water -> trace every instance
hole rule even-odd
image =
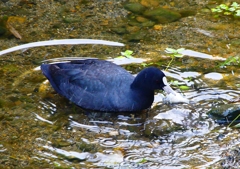
[[[13,9],[20,5],[22,9],[29,8],[16,16],[28,18],[25,24],[13,25],[25,39],[21,41],[11,37],[0,39],[1,50],[27,42],[51,39],[82,38],[90,38],[112,40],[126,43],[127,47],[85,46],[66,46],[42,47],[15,52],[0,57],[0,90],[0,167],[5,168],[58,168],[164,168],[208,168],[239,167],[239,150],[240,142],[238,129],[218,125],[214,120],[208,117],[207,112],[216,106],[226,104],[239,99],[239,93],[240,73],[237,65],[219,69],[220,62],[229,56],[238,54],[237,36],[239,32],[239,25],[237,21],[215,21],[210,14],[199,11],[197,15],[183,18],[179,21],[163,25],[159,31],[151,28],[143,28],[148,30],[148,37],[137,43],[127,42],[123,35],[117,35],[108,30],[113,26],[120,22],[118,17],[127,15],[118,1],[90,2],[85,4],[52,1],[50,5],[46,2],[32,4],[27,2],[18,3],[14,1],[7,3],[0,2],[5,9],[3,15],[13,15]],[[39,70],[33,70],[39,66],[42,60],[69,56],[92,57],[110,59],[118,56],[127,49],[134,50],[134,56],[144,59],[136,60],[137,64],[131,65],[124,61],[126,69],[135,74],[143,68],[141,62],[150,63],[164,70],[170,60],[163,51],[167,47],[177,48],[186,47],[188,56],[181,58],[175,58],[169,69],[165,71],[169,81],[178,81],[180,85],[186,85],[190,89],[182,91],[183,95],[190,100],[191,104],[170,104],[161,93],[156,93],[156,102],[151,110],[139,114],[107,113],[85,112],[57,94],[53,90]],[[66,23],[64,17],[68,19],[80,18],[84,21]],[[196,6],[204,8],[207,2],[200,2]],[[103,21],[109,21],[109,25],[102,25]],[[88,12],[97,12],[96,16]],[[180,92],[177,86],[173,86],[176,90]],[[188,7],[187,3],[182,7]],[[63,8],[62,3],[66,3]]]
[[[226,156],[225,154],[231,149],[239,146],[238,130],[228,128],[216,124],[206,113],[215,106],[227,103],[239,97],[240,91],[236,86],[239,82],[238,78],[228,83],[228,86],[221,85],[227,82],[222,78],[216,78],[206,77],[200,68],[197,72],[191,70],[183,71],[185,66],[177,67],[173,65],[166,73],[169,80],[173,78],[183,84],[189,85],[190,89],[182,92],[191,102],[190,104],[170,104],[165,101],[162,94],[158,94],[155,105],[150,111],[139,114],[106,113],[86,112],[71,104],[65,99],[56,94],[48,83],[45,83],[45,79],[40,71],[23,70],[10,73],[9,74],[15,77],[10,81],[5,80],[2,86],[6,89],[1,94],[5,99],[2,104],[1,123],[2,134],[1,141],[1,155],[5,161],[11,161],[14,159],[18,165],[21,161],[25,167],[29,161],[31,166],[33,166],[40,162],[47,166],[76,167],[74,168],[85,167],[134,168],[190,168],[194,166],[201,168],[217,165],[219,161],[223,160]],[[223,76],[228,73],[223,71],[217,74]],[[130,72],[137,73],[134,67],[138,67],[136,64]],[[236,72],[234,76],[239,76],[238,70],[233,70]],[[184,79],[192,77],[191,82]],[[17,67],[16,62],[9,64]],[[175,90],[179,91],[176,86]]]

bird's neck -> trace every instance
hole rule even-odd
[[[143,108],[148,108],[152,105],[154,98],[154,90],[149,89],[142,79],[139,78],[138,80],[137,76],[131,85],[131,89],[134,100],[142,104],[145,104],[141,106],[145,107]]]
[[[155,91],[151,90],[147,84],[147,81],[146,81],[143,73],[141,71],[135,78],[131,85],[131,89],[134,90],[144,91],[148,93],[150,92],[154,92]]]

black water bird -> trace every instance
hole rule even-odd
[[[158,89],[164,90],[168,93],[176,94],[167,83],[165,75],[162,71],[155,67],[149,67],[144,69],[135,77],[120,66],[108,61],[95,59],[87,59],[83,60],[76,60],[62,63],[44,64],[41,65],[41,69],[43,73],[47,78],[56,92],[65,97],[77,105],[85,109],[100,111],[111,111],[115,112],[126,111],[140,111],[151,107],[154,99],[154,91]]]

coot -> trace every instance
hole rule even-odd
[[[123,111],[140,111],[148,108],[152,105],[154,98],[154,90],[161,89],[159,90],[164,90],[168,93],[176,94],[167,83],[164,73],[156,67],[149,67],[144,69],[135,77],[121,67],[111,62],[103,60],[93,59],[87,59],[83,60],[75,60],[61,63],[45,64],[40,65],[43,73],[47,78],[56,92],[65,97],[77,105],[85,109],[100,111],[112,111],[116,112]]]

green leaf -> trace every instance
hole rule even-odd
[[[229,12],[225,12],[222,14],[227,15],[231,15],[233,13]]]
[[[166,48],[165,51],[167,53],[172,54],[174,54],[170,56],[174,57],[172,56],[177,57],[183,57],[183,55],[178,52],[181,52],[185,50],[185,48],[180,48],[176,50],[177,49],[170,48]]]
[[[238,8],[239,6],[240,5],[236,2],[233,2],[231,6],[235,8]]]
[[[184,56],[185,55],[179,54],[174,54],[174,56],[180,58]]]
[[[230,11],[232,12],[236,10],[236,8],[232,7],[230,7],[229,10]]]
[[[237,10],[235,15],[238,16],[240,16],[240,10]]]
[[[213,12],[217,12],[218,10],[215,8],[211,8],[212,13]]]
[[[132,53],[134,52],[130,50],[126,50],[125,53],[125,54],[130,55],[134,54]]]
[[[191,87],[187,86],[182,85],[178,87],[182,90],[189,90],[190,88]]]
[[[166,48],[165,51],[167,53],[176,53],[177,51],[177,50],[170,48]]]
[[[223,10],[219,7],[215,8],[212,9],[216,9],[213,11],[215,12],[221,13]]]
[[[180,52],[184,50],[186,49],[184,48],[180,48],[176,50],[172,48],[167,48],[166,47],[165,52],[169,54],[168,55],[172,58],[170,62],[168,64],[165,70],[167,70],[170,65],[176,56],[177,57],[181,57],[185,56],[179,53]]]
[[[144,157],[142,160],[137,163],[143,163],[147,162],[147,161]]]
[[[226,10],[228,10],[228,6],[226,4],[222,4],[218,6],[221,7],[219,8]]]
[[[177,49],[178,54],[180,52],[181,52],[185,50],[185,48],[181,48]]]
[[[124,51],[126,52],[121,52],[121,55],[126,57],[129,58],[134,58],[131,56],[133,53],[133,51],[129,50]]]

